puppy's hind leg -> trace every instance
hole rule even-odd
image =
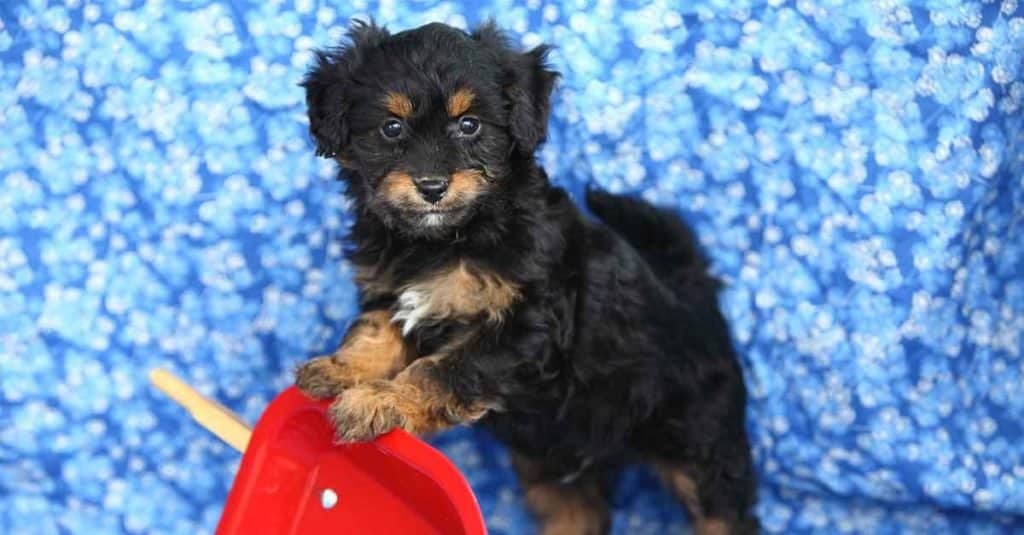
[[[652,463],[654,469],[669,489],[685,506],[689,513],[696,535],[753,535],[759,533],[759,523],[750,510],[754,502],[755,484],[748,455],[740,455],[736,459],[697,464],[672,460],[658,460]]]
[[[516,452],[511,452],[512,464],[518,476],[528,506],[535,515],[539,524],[538,534],[547,535],[604,535],[610,531],[611,474],[608,469],[590,467],[568,479],[547,469],[541,461]]]

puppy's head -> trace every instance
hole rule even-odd
[[[411,236],[437,236],[459,227],[505,192],[513,158],[529,158],[545,137],[551,90],[557,75],[545,67],[546,46],[522,53],[512,50],[503,35],[490,23],[470,34],[442,24],[433,24],[393,35],[383,28],[358,22],[350,29],[348,42],[339,48],[318,52],[316,63],[304,81],[311,132],[316,142],[318,155],[335,158],[348,170],[349,190],[390,227]]]

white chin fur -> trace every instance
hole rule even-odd
[[[443,225],[445,218],[445,214],[435,214],[427,214],[422,217],[422,225],[429,227],[435,227]]]

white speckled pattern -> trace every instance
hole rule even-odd
[[[166,535],[211,533],[239,458],[145,384],[149,368],[166,367],[254,421],[272,395],[289,383],[296,363],[334,348],[356,310],[351,275],[339,242],[348,218],[331,162],[313,157],[298,83],[314,46],[335,45],[349,16],[372,15],[396,29],[439,20],[465,27],[492,15],[525,46],[554,42],[553,63],[564,75],[555,99],[550,138],[540,157],[553,178],[577,194],[588,181],[677,208],[698,230],[727,286],[722,298],[750,382],[750,429],[762,482],[760,512],[767,533],[1007,533],[1024,531],[1024,137],[1024,8],[1015,0],[762,1],[718,0],[636,2],[539,0],[459,3],[434,0],[187,2],[4,0],[0,13],[0,534],[158,533]],[[530,533],[530,525],[502,448],[475,431],[457,430],[434,439],[470,478],[494,535]],[[682,512],[645,472],[631,471],[620,482],[613,529],[617,535],[678,533],[688,529]]]

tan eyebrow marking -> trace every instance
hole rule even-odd
[[[447,112],[450,117],[456,117],[461,115],[469,109],[475,98],[475,94],[470,90],[466,88],[460,88],[449,97],[447,104]]]
[[[413,114],[413,105],[409,97],[403,94],[395,92],[388,92],[385,97],[384,102],[386,109],[394,115],[407,120]]]

